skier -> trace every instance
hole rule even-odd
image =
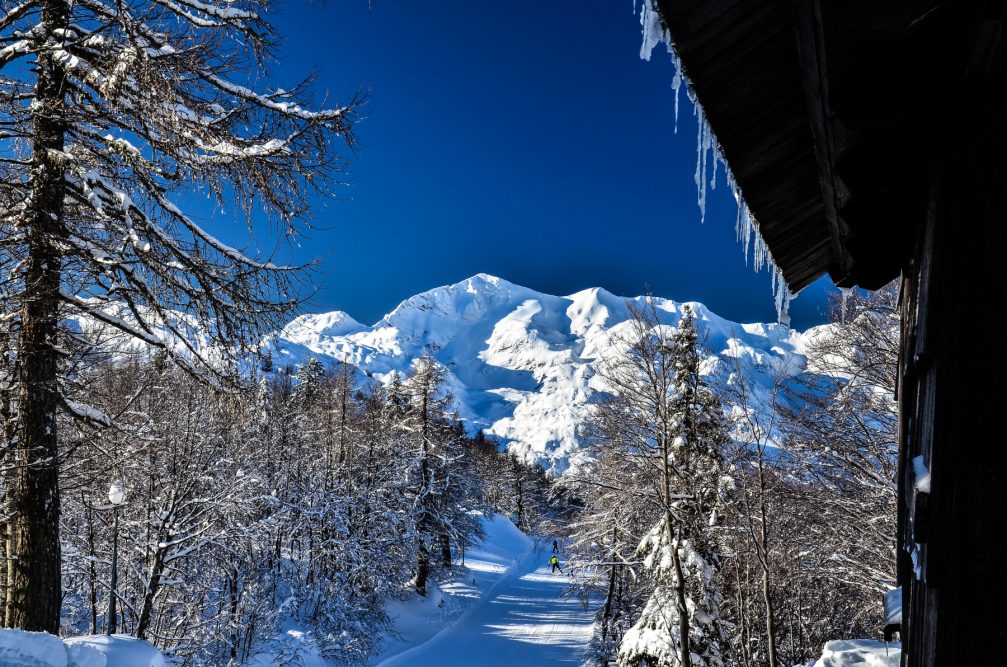
[[[551,557],[549,562],[552,567],[552,573],[555,573],[557,569],[562,573],[564,573],[562,569],[559,564],[559,559],[555,555]]]
[[[559,550],[558,543],[555,539],[553,542],[552,549],[552,553],[555,553],[553,554],[559,553]]]

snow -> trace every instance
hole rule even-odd
[[[167,667],[170,663],[163,654],[147,642],[130,636],[118,635],[90,635],[66,639],[65,642],[68,647],[68,651],[79,650],[89,650],[104,657],[104,667]],[[82,663],[79,667],[91,667],[91,663]]]
[[[114,422],[111,417],[96,408],[68,399],[64,399],[64,404],[70,412],[79,418],[104,426],[112,426]]]
[[[856,640],[841,640],[827,642],[824,648],[823,657],[808,667],[899,667],[901,658],[901,645],[897,643],[886,643],[873,640],[860,639]]]
[[[898,587],[886,593],[884,597],[885,625],[897,624],[901,624],[902,620],[902,588]]]
[[[298,665],[298,667],[331,667],[332,663],[321,656],[318,646],[314,643],[312,634],[297,626],[287,625],[281,635],[272,644],[270,650],[257,654],[244,663],[248,667],[271,667],[278,664]]]
[[[580,429],[598,392],[604,390],[596,371],[600,355],[623,344],[630,331],[628,300],[596,287],[565,296],[551,296],[484,273],[455,284],[439,287],[407,299],[375,325],[366,327],[343,312],[302,315],[275,336],[274,367],[298,366],[314,355],[330,368],[341,362],[349,362],[377,381],[389,383],[393,373],[405,373],[415,357],[428,353],[442,366],[460,413],[472,430],[482,429],[507,443],[508,447],[528,462],[537,462],[556,475],[566,470],[578,457]],[[719,372],[727,360],[738,359],[756,395],[755,404],[771,400],[773,371],[799,374],[806,366],[801,351],[814,330],[803,335],[779,324],[735,323],[721,318],[699,303],[690,303],[700,320],[701,334],[707,337],[708,354],[704,367],[716,387],[730,381]],[[652,299],[663,325],[675,327],[685,304],[657,297]],[[645,297],[634,297],[629,302],[643,306]]]
[[[534,665],[542,667],[581,664],[592,633],[594,608],[582,606],[576,598],[563,596],[563,590],[571,580],[565,575],[551,574],[548,564],[549,554],[544,546],[531,541],[506,518],[499,515],[485,522],[487,537],[465,556],[466,574],[463,581],[454,582],[429,595],[427,600],[401,605],[392,610],[401,640],[386,640],[385,650],[377,663],[378,667],[448,667]],[[453,607],[460,600],[464,602],[464,608]],[[447,600],[443,607],[438,607],[441,599]]]
[[[54,635],[38,632],[27,632],[17,629],[0,629],[0,665],[7,667],[168,667],[169,661],[156,649],[145,641],[123,635],[90,635],[62,640]]]
[[[931,476],[924,458],[921,454],[912,458],[912,465],[914,476],[914,486],[919,493],[930,494],[931,484]]]
[[[27,632],[17,629],[0,630],[0,664],[12,667],[65,667],[70,664],[66,649],[58,637],[44,633]]]
[[[380,649],[369,664],[382,667],[424,667],[540,665],[579,665],[591,637],[595,609],[563,595],[570,577],[550,574],[545,543],[531,540],[504,516],[498,515],[482,519],[486,537],[475,547],[465,552],[465,567],[456,565],[452,576],[439,582],[428,582],[428,595],[422,598],[409,588],[400,599],[387,606],[394,628],[381,636]],[[321,656],[310,632],[289,624],[267,650],[253,657],[247,664],[251,667],[296,663],[302,667],[333,667],[334,663]]]

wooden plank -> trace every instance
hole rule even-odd
[[[831,239],[831,264],[850,274],[852,263],[844,244],[846,229],[838,214],[837,191],[833,169],[836,158],[835,128],[830,118],[828,76],[820,0],[797,0],[794,5],[797,25],[797,44],[801,75],[817,167],[818,178],[821,189],[824,216]]]

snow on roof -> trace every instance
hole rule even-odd
[[[902,620],[902,588],[898,587],[886,593],[884,597],[885,625],[901,624]]]

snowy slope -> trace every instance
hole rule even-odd
[[[563,574],[550,574],[548,563],[549,554],[521,532],[505,517],[498,515],[485,521],[486,538],[466,555],[465,579],[475,586],[460,593],[466,597],[464,611],[452,619],[445,620],[426,609],[427,619],[438,623],[436,633],[425,632],[415,618],[403,617],[392,610],[401,640],[387,646],[376,667],[445,667],[478,665],[482,667],[529,665],[582,665],[584,651],[591,639],[596,603],[582,606],[576,597],[563,595],[571,580]],[[460,592],[445,590],[442,599],[456,599]]]
[[[408,299],[373,326],[365,326],[342,312],[300,316],[276,335],[273,358],[277,366],[297,365],[314,355],[328,365],[349,361],[375,380],[387,383],[394,372],[405,373],[418,355],[429,354],[444,367],[459,410],[473,429],[481,428],[507,442],[511,450],[557,474],[568,468],[578,449],[578,430],[601,386],[596,374],[599,355],[608,347],[621,345],[629,330],[627,300],[596,287],[563,297],[544,294],[483,273],[456,284],[433,289]],[[727,358],[738,357],[749,382],[764,401],[771,384],[772,371],[783,368],[789,375],[803,371],[806,362],[800,352],[807,335],[778,324],[740,324],[724,320],[697,303],[692,303],[709,354],[705,370],[716,384],[729,381]],[[666,299],[654,298],[663,325],[676,326],[685,304]],[[629,300],[642,303],[642,296]]]

